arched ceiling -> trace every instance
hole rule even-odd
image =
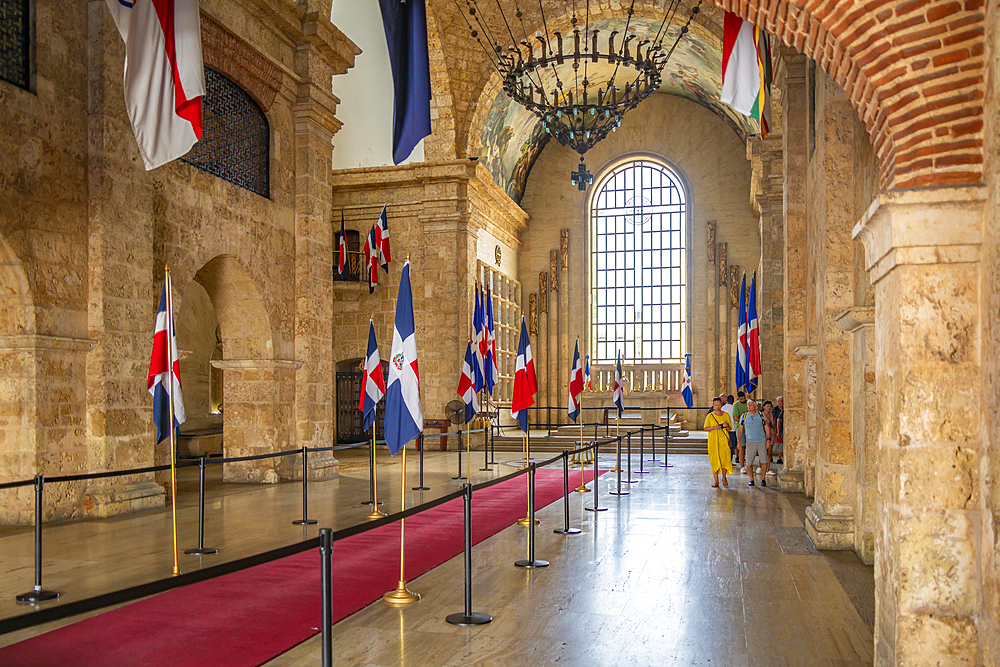
[[[479,160],[489,171],[498,185],[515,201],[520,202],[531,166],[550,138],[545,132],[542,123],[529,111],[501,91],[494,98],[481,130]],[[675,95],[692,100],[724,119],[742,140],[760,132],[756,122],[738,113],[719,100],[722,81],[721,26],[715,36],[715,24],[697,26],[681,41],[664,70],[659,94]],[[632,17],[629,28],[641,39],[653,39],[660,25],[660,20]],[[613,17],[591,21],[588,28],[600,30],[603,37],[612,29],[625,34],[626,17]],[[593,81],[607,81],[613,66],[605,65],[609,72],[591,69],[589,78]],[[664,43],[672,44],[679,25]],[[641,104],[629,114],[642,113]]]

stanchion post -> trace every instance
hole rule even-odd
[[[563,450],[564,495],[564,528],[560,528],[554,529],[553,533],[564,534],[580,534],[580,529],[570,527],[569,523],[570,519],[569,494],[568,468],[569,464],[569,455],[567,451]],[[581,472],[581,484],[582,482],[582,470]]]
[[[417,435],[419,451],[419,485],[416,487],[412,487],[412,490],[430,490],[430,488],[424,485],[424,436],[422,432]]]
[[[462,475],[462,454],[463,436],[463,432],[461,428],[458,431],[458,472],[456,476],[452,477],[453,480],[463,480],[468,479]],[[471,457],[471,452],[469,454]]]
[[[185,550],[185,554],[192,555],[209,555],[218,553],[217,549],[204,547],[204,529],[205,507],[205,486],[206,464],[206,458],[203,454],[199,460],[199,508],[198,531],[198,548]]]
[[[657,428],[656,424],[651,424],[651,458],[648,460],[651,462],[657,462],[655,451],[655,436]]]
[[[464,511],[464,550],[465,606],[464,613],[456,613],[446,616],[446,622],[453,625],[464,626],[474,626],[488,624],[493,620],[489,614],[472,612],[472,530],[471,526],[472,516],[471,504],[473,487],[470,483],[465,483],[463,487]]]
[[[627,480],[626,480],[629,484],[638,482],[638,480],[631,478],[631,437],[632,433],[630,430],[627,434]]]
[[[528,545],[527,560],[519,560],[515,562],[515,566],[530,569],[548,567],[550,562],[535,558],[535,479],[536,463],[529,463],[529,522]]]
[[[483,430],[484,436],[484,467],[479,469],[481,471],[487,471],[491,470],[489,460],[489,441],[490,427],[485,425]]]
[[[666,468],[673,467],[668,463],[669,451],[670,425],[670,408],[668,404],[667,409],[667,423],[664,427],[664,461],[660,467]]]
[[[608,508],[601,508],[599,505],[598,464],[599,454],[599,441],[595,439],[593,446],[594,485],[594,507],[585,507],[584,510],[595,512],[607,511]]]
[[[609,492],[611,495],[622,496],[627,495],[631,492],[626,491],[622,491],[621,484],[622,484],[620,459],[621,441],[622,437],[620,434],[617,438],[616,448],[617,454],[617,463],[616,467],[617,483],[616,491]]]
[[[33,603],[56,599],[60,596],[59,592],[49,591],[42,589],[42,526],[43,518],[42,513],[44,481],[43,475],[36,475],[34,479],[35,504],[34,519],[34,586],[32,591],[16,595],[16,600],[20,602]]]
[[[321,615],[322,667],[333,667],[332,623],[332,529],[328,528],[319,529],[321,568],[321,602],[322,606]]]
[[[646,474],[650,471],[644,471],[644,440],[645,426],[640,426],[640,468],[637,474]]]
[[[308,447],[303,446],[302,451],[302,519],[293,521],[292,525],[308,525],[317,524],[318,520],[308,519]]]

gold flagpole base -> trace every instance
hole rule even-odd
[[[365,516],[365,518],[370,520],[382,518],[388,515],[380,511],[376,506],[372,511]]]
[[[178,566],[176,564],[173,568],[173,572],[172,576],[179,576],[181,573]]]
[[[581,481],[581,485],[576,490],[575,488],[575,492],[580,493],[586,493],[591,492],[591,489],[587,488]]]
[[[383,595],[383,600],[388,603],[398,605],[408,604],[420,600],[420,595],[412,592],[407,589],[405,581],[400,580],[396,589],[392,591],[388,592]]]
[[[530,525],[531,521],[530,516],[525,516],[517,521],[517,525],[526,526]],[[535,525],[540,525],[540,520],[535,519]]]

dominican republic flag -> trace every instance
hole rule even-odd
[[[472,359],[474,355],[472,342],[470,338],[464,360],[462,372],[457,394],[462,398],[465,408],[465,423],[471,421],[479,411],[478,396],[474,386],[472,363]]]
[[[202,136],[202,97],[205,93],[204,70],[202,56],[198,0],[105,0],[125,44],[124,81],[125,105],[146,170],[151,170],[186,154]]]
[[[155,323],[153,347],[148,375],[147,386],[149,392],[153,397],[153,415],[157,430],[157,444],[170,437],[170,399],[173,399],[173,425],[175,429],[187,420],[182,397],[176,339],[172,318],[168,319],[170,280],[168,275],[164,283]],[[172,382],[168,391],[168,379],[172,374]],[[172,373],[168,373],[168,368],[172,368]]]
[[[403,162],[423,138],[431,134],[430,109],[431,91],[425,5],[424,0],[379,0],[393,77],[394,97],[393,159],[396,165]]]
[[[733,13],[726,12],[724,22],[722,69],[723,73],[723,85],[720,97],[721,101],[731,105],[736,111],[757,121],[761,129],[761,137],[766,137],[769,130],[770,114],[771,61],[769,39],[765,32]]]
[[[487,353],[485,362],[486,374],[485,381],[488,393],[492,396],[494,388],[498,381],[499,375],[495,335],[495,322],[494,318],[491,292],[489,286],[487,286],[485,297],[486,307],[486,331]]]
[[[370,320],[370,329],[366,354],[364,362],[364,373],[362,383],[362,389],[358,409],[363,412],[363,430],[367,431],[376,421],[376,406],[385,394],[385,387],[380,358],[373,324]]]
[[[341,216],[341,227],[338,248],[338,272],[342,275],[344,272],[346,267],[347,251],[346,234],[344,217],[344,213],[342,209]]]
[[[393,456],[421,432],[423,424],[419,393],[419,376],[415,335],[413,302],[410,280],[410,264],[407,259],[402,270],[397,302],[389,369],[389,382],[386,394],[385,419],[385,437],[390,452]]]
[[[587,390],[592,390],[591,374],[590,369],[590,363],[589,354],[585,356],[585,381]]]
[[[616,354],[616,368],[613,393],[613,401],[617,408],[619,419],[622,415],[623,411],[623,377],[620,352]]]
[[[485,379],[485,360],[486,342],[483,338],[485,327],[485,317],[480,288],[477,282],[475,289],[473,317],[471,338],[473,343],[474,358],[473,365],[475,388],[477,392],[481,390],[486,386]]]
[[[739,296],[738,327],[736,369],[736,376],[735,378],[737,391],[748,389],[749,371],[747,353],[747,343],[748,329],[746,303],[746,292],[745,273],[741,281]]]
[[[681,388],[681,394],[685,401],[687,407],[691,408],[693,404],[693,396],[691,378],[691,354],[685,354],[686,361],[684,374],[682,379]]]
[[[757,379],[761,374],[760,349],[759,333],[756,300],[756,273],[754,272],[752,278],[748,302],[748,309],[747,313],[748,329],[747,355],[748,363],[748,392],[753,393],[759,384]]]
[[[378,264],[379,251],[376,239],[376,230],[374,225],[366,239],[365,244],[363,249],[365,266],[370,294],[374,292],[375,288],[379,283]]]
[[[584,385],[583,372],[579,352],[579,342],[577,339],[575,347],[572,369],[570,375],[568,409],[568,416],[575,424],[580,413],[581,407],[580,397],[583,391]]]
[[[537,380],[525,320],[522,313],[522,318],[518,346],[518,352],[515,364],[514,386],[513,386],[511,415],[517,420],[521,430],[527,432],[528,408],[534,404],[537,391]]]
[[[391,256],[386,206],[383,206],[381,213],[375,226],[374,233],[375,248],[377,248],[382,268],[388,274],[389,263],[391,262]]]

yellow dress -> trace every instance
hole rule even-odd
[[[717,474],[724,469],[727,474],[732,474],[732,465],[729,444],[729,431],[733,429],[732,422],[728,414],[724,413],[719,417],[713,413],[709,413],[706,418],[704,426],[706,430],[711,426],[725,425],[726,429],[708,431],[708,450],[713,473]]]

